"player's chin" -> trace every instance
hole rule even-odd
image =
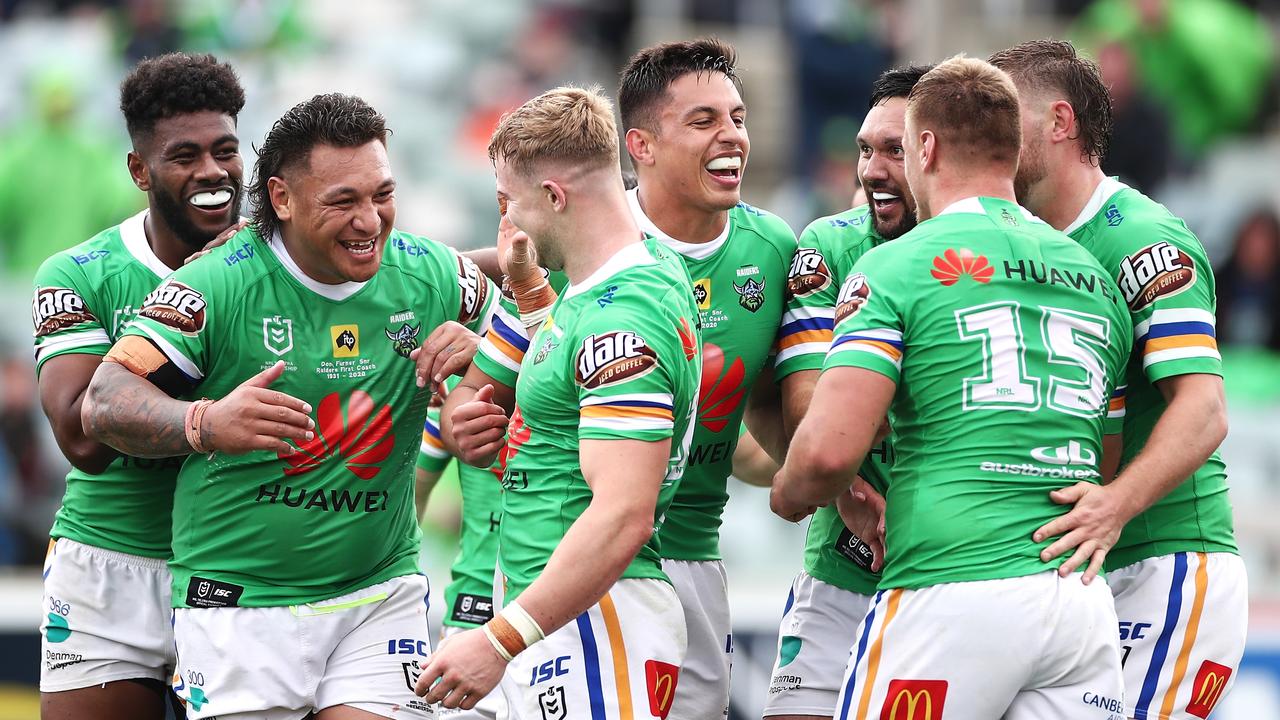
[[[380,266],[386,239],[379,239],[366,242],[345,242],[339,241],[334,249],[335,266],[339,271],[340,276],[348,281],[363,282],[373,278]]]
[[[206,211],[189,205],[186,214],[193,227],[203,235],[212,239],[239,220],[238,211],[234,203],[227,203],[228,207],[223,208],[216,212]]]

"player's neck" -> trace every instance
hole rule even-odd
[[[1040,218],[1060,232],[1068,227],[1077,219],[1099,185],[1107,177],[1099,166],[1086,162],[1070,162],[1064,164],[1063,171],[1055,175],[1051,173],[1034,190],[1037,207],[1034,211]]]
[[[972,197],[989,197],[1016,202],[1012,177],[1002,173],[993,173],[979,172],[970,174],[958,173],[937,178],[929,198],[929,205],[933,217],[956,202]]]
[[[652,223],[666,235],[681,242],[696,244],[711,242],[721,235],[728,220],[728,210],[710,211],[687,204],[670,189],[657,183],[639,182],[638,187],[638,198],[641,208]]]
[[[195,251],[181,240],[177,236],[154,208],[150,208],[143,223],[144,231],[148,243],[152,251],[161,262],[171,269],[175,270],[182,267],[184,260]]]
[[[592,203],[565,236],[568,241],[564,247],[564,270],[570,282],[576,285],[587,279],[620,251],[642,239],[642,235],[626,203],[624,195],[609,193],[608,197]]]

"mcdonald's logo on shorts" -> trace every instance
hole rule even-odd
[[[678,666],[654,660],[646,660],[645,665],[646,686],[651,716],[664,720],[668,717],[672,704],[680,670]]]
[[[1190,703],[1187,707],[1187,712],[1191,715],[1201,718],[1207,718],[1224,693],[1227,684],[1232,673],[1232,668],[1207,660],[1202,664],[1195,677]]]
[[[890,681],[885,701],[880,714],[880,720],[942,720],[943,712],[948,683],[944,680],[907,680],[895,679]]]

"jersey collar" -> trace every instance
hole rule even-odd
[[[135,215],[127,219],[119,226],[121,239],[127,251],[139,262],[150,270],[159,278],[165,278],[174,271],[158,258],[147,241],[144,223],[149,211],[145,209]]]
[[[615,275],[627,269],[634,267],[653,264],[655,262],[643,241],[629,244],[607,260],[602,266],[580,283],[569,285],[563,293],[565,300],[585,292]]]
[[[986,215],[987,213],[978,196],[972,196],[954,202],[935,215],[935,217],[951,214],[971,214]],[[1028,222],[1045,225],[1044,221],[1017,203],[1010,203],[1015,205]],[[1010,201],[993,198],[1002,202]]]
[[[1092,219],[1101,209],[1103,204],[1118,192],[1129,187],[1124,183],[1113,177],[1106,177],[1098,185],[1079,215],[1063,232],[1069,235]]]
[[[330,300],[337,301],[345,300],[363,288],[367,282],[359,282],[353,281],[337,284],[331,284],[321,283],[306,275],[294,261],[285,247],[280,233],[276,231],[267,245],[271,251],[287,272],[306,288]]]
[[[703,243],[688,243],[671,237],[658,228],[646,214],[642,208],[638,199],[638,187],[627,191],[628,204],[637,223],[642,231],[650,235],[671,249],[683,256],[695,260],[704,260],[715,254],[723,245],[727,239],[731,229],[732,219],[726,221],[725,226],[719,236],[709,242]]]

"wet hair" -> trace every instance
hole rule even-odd
[[[278,228],[279,219],[271,202],[268,186],[269,178],[282,177],[284,172],[308,163],[312,149],[320,144],[343,148],[359,147],[373,141],[385,143],[389,132],[384,117],[359,97],[336,93],[315,96],[293,107],[274,123],[258,152],[254,175],[249,192],[253,223],[261,238],[270,239]]]
[[[1112,105],[1110,94],[1096,63],[1080,55],[1070,42],[1041,39],[1024,42],[992,55],[989,61],[1009,74],[1022,93],[1038,93],[1049,91],[1058,94],[1071,105],[1075,118],[1081,152],[1084,157],[1092,162],[1100,162],[1107,152],[1113,128]]]
[[[527,173],[537,164],[545,161],[591,166],[610,163],[618,165],[618,142],[611,104],[598,88],[558,87],[537,96],[502,118],[490,141],[488,152],[491,162],[501,159],[518,172]]]
[[[873,82],[868,106],[868,110],[873,108],[885,101],[896,98],[906,98],[920,79],[934,67],[933,65],[910,65],[885,71]]]
[[[982,60],[958,56],[940,63],[921,78],[909,93],[906,113],[909,123],[913,121],[918,130],[930,129],[941,143],[956,148],[970,160],[1016,166],[1020,154],[1021,136],[1020,110],[1016,88],[1007,74]]]
[[[660,105],[666,100],[669,86],[678,79],[689,73],[722,73],[742,92],[741,84],[736,74],[736,54],[732,46],[713,38],[699,38],[694,40],[663,43],[640,50],[627,63],[621,73],[617,97],[624,130],[634,128],[656,131]]]
[[[131,139],[136,143],[148,137],[159,120],[179,115],[207,111],[223,113],[235,120],[245,103],[245,93],[233,68],[209,54],[170,53],[141,61],[122,82],[120,92],[120,105]]]

